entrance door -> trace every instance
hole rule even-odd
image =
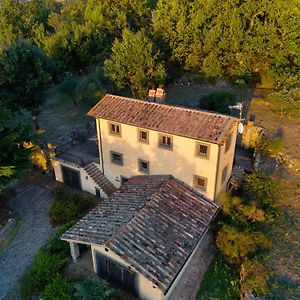
[[[96,187],[95,188],[95,192],[96,196],[100,198],[101,197],[100,188]]]
[[[77,189],[82,189],[81,186],[80,175],[80,171],[61,165],[62,175],[63,177],[63,181],[65,184]]]
[[[124,183],[128,181],[128,178],[126,177],[121,176],[121,185],[125,184]]]
[[[97,253],[96,257],[97,261],[97,270],[99,275],[104,278],[107,279],[119,287],[135,295],[136,295],[136,273],[135,273],[118,263],[98,253]]]

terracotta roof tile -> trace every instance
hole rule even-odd
[[[171,176],[138,176],[129,179],[117,192],[103,202],[63,235],[62,239],[81,243],[94,244],[103,244],[121,257],[135,269],[159,287],[162,291],[166,292],[192,252],[218,211],[218,207],[213,202],[175,178]]]
[[[88,112],[88,115],[97,118],[101,118],[109,120],[167,133],[191,138],[219,144],[222,144],[225,136],[235,123],[238,120],[230,116],[199,110],[179,107],[140,100],[107,94]]]

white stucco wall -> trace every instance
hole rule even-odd
[[[52,160],[52,166],[54,170],[55,175],[55,179],[58,181],[63,182],[63,178],[62,174],[61,165],[68,167],[80,172],[80,176],[81,186],[82,190],[86,191],[96,196],[96,192],[95,188],[98,187],[93,180],[85,171],[83,168],[75,166],[70,164],[55,160]],[[100,188],[100,196],[104,198],[108,197],[107,196]]]
[[[125,267],[130,269],[137,274],[136,281],[137,286],[136,287],[139,299],[144,300],[161,300],[165,299],[164,295],[163,295],[162,291],[155,287],[154,287],[153,283],[135,270],[131,267],[130,268],[129,264],[116,254],[110,250],[108,249],[110,251],[105,251],[106,247],[102,245],[98,245],[94,244],[92,245],[91,246],[93,263],[94,271],[98,274],[96,258],[96,254],[97,252],[111,259],[112,260],[117,262]]]
[[[137,175],[144,175],[144,173],[140,172],[138,166],[138,159],[149,161],[150,165],[149,175],[171,174],[189,185],[194,187],[194,175],[207,178],[207,186],[205,194],[212,199],[216,198],[215,191],[220,192],[226,184],[221,184],[221,179],[218,179],[218,187],[215,186],[216,180],[217,166],[219,169],[218,174],[222,173],[222,166],[228,164],[232,167],[234,152],[235,136],[233,139],[231,148],[224,156],[220,150],[222,156],[218,165],[219,147],[217,144],[207,143],[210,147],[209,152],[209,159],[201,157],[195,155],[196,145],[199,141],[181,136],[172,136],[173,140],[173,149],[170,150],[159,147],[159,135],[162,133],[152,130],[147,130],[149,134],[149,143],[143,143],[138,140],[138,128],[130,125],[121,124],[121,136],[112,135],[109,131],[109,121],[102,119],[97,119],[98,138],[101,138],[101,144],[99,148],[100,165],[103,158],[103,165],[104,173],[117,188],[121,183],[121,176],[125,177],[129,177]],[[118,152],[123,154],[123,166],[121,166],[111,163],[110,151]],[[228,179],[230,175],[231,168],[229,166]]]
[[[226,143],[220,146],[220,154],[218,172],[217,178],[216,193],[215,198],[222,192],[226,190],[226,186],[229,179],[231,175],[233,166],[235,148],[236,144],[237,134],[237,128],[235,125],[235,127],[231,129],[230,133],[227,135],[228,137],[231,132],[232,134],[232,140],[231,145],[227,152],[226,153],[225,147],[226,149]],[[225,166],[228,166],[227,177],[226,175],[226,179],[222,184],[222,172]]]

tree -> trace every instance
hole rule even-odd
[[[71,67],[77,69],[94,62],[101,63],[110,56],[111,46],[115,38],[120,38],[122,31],[127,27],[136,31],[143,27],[150,26],[149,17],[150,13],[146,0],[104,0],[100,1],[94,0],[89,0],[85,1],[79,0],[74,0],[63,3],[61,10],[57,12],[52,12],[48,19],[48,26],[53,29],[53,33],[41,33],[40,46],[44,48],[47,54],[56,60],[60,61],[65,67]]]
[[[44,100],[42,96],[43,92],[49,85],[55,77],[55,69],[53,64],[47,57],[43,51],[33,44],[27,41],[21,41],[14,44],[9,48],[4,51],[0,58],[0,103],[5,107],[14,111],[19,111],[23,109],[30,111],[34,120],[36,120],[37,115]]]
[[[30,157],[35,149],[35,146],[28,146],[32,140],[33,142],[36,136],[36,135],[33,129],[32,123],[23,116],[17,114],[13,114],[9,111],[1,109],[0,114],[0,191],[12,180],[19,177],[31,166]]]
[[[0,3],[0,53],[6,49],[11,46],[17,41],[23,39],[27,39],[32,41],[36,39],[36,36],[40,26],[44,28],[45,32],[49,32],[50,28],[48,25],[48,17],[52,11],[50,7],[53,0],[49,1],[39,0],[26,1],[6,0],[2,0]]]
[[[152,43],[146,36],[144,31],[140,31],[135,33],[125,28],[122,35],[122,40],[116,39],[113,44],[111,57],[105,61],[106,74],[115,84],[120,89],[129,86],[134,96],[141,98],[144,98],[151,83],[161,83],[164,81],[166,74],[163,65],[159,62],[157,52],[155,55]]]

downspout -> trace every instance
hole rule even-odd
[[[221,147],[222,146],[218,144],[218,157],[216,171],[215,180],[215,184],[214,195],[213,199],[215,203],[217,201],[215,201],[217,190],[218,178],[220,159]]]
[[[103,154],[102,141],[101,132],[100,123],[100,119],[96,119],[98,134],[98,138],[100,151],[99,152],[101,153],[100,157],[101,155],[100,159],[101,159],[102,172],[104,175],[104,169]]]

